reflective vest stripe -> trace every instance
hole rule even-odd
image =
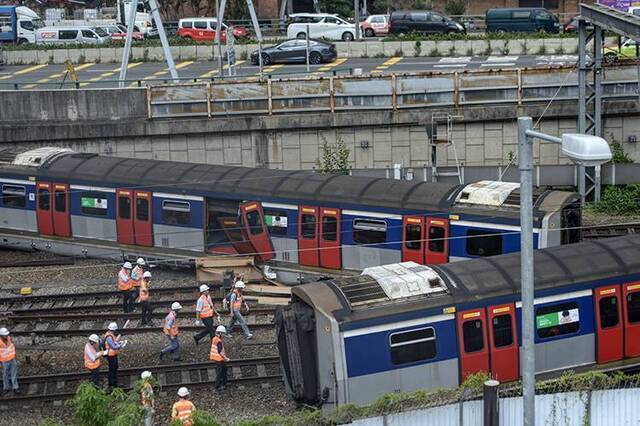
[[[193,424],[190,418],[195,407],[190,401],[186,400],[180,400],[173,404],[172,416],[172,420],[181,420],[184,426],[189,426]]]
[[[165,320],[163,330],[166,335],[169,335],[174,337],[178,335],[178,330],[177,317],[174,311],[170,311],[168,315],[165,318]],[[172,319],[173,321],[170,328],[168,324]]]
[[[139,300],[142,301],[140,302],[149,300],[149,292],[148,285],[143,279],[140,285]]]
[[[101,362],[99,358],[95,349],[91,343],[87,343],[85,346],[84,355],[84,367],[90,370],[92,370],[100,367]],[[93,356],[93,361],[92,359]]]
[[[202,310],[199,312],[200,318],[208,318],[213,316],[213,303],[210,296],[208,295],[201,295],[200,298],[202,301]]]
[[[131,276],[132,283],[132,287],[135,287],[140,286],[143,278],[142,277],[144,272],[143,268],[138,265],[136,265],[133,270]]]
[[[9,362],[15,358],[15,347],[11,339],[8,335],[5,339],[0,339],[0,362]]]
[[[220,362],[224,362],[226,354],[225,355],[224,342],[220,337],[216,335],[212,340],[210,351],[209,359],[213,361]],[[220,351],[218,351],[218,342],[222,346]]]
[[[118,279],[117,286],[118,290],[122,291],[126,291],[131,290],[133,286],[133,282],[128,273],[126,269],[122,268],[118,274]]]
[[[232,306],[234,310],[240,310],[244,301],[243,297],[239,290],[235,290],[234,288],[234,293],[236,296]]]
[[[109,331],[105,334],[105,346],[107,350],[108,348],[108,356],[117,356],[119,353],[119,349],[112,349],[109,344],[109,342],[107,339],[108,336],[112,336],[111,337],[115,342],[116,338],[116,337],[113,332]]]

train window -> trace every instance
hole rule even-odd
[[[118,217],[122,219],[130,219],[131,217],[131,201],[129,197],[127,196],[119,196],[118,199]]]
[[[617,296],[609,296],[599,299],[600,324],[600,328],[605,328],[617,326],[619,322],[618,307],[618,301]]]
[[[283,210],[264,209],[264,215],[265,223],[271,235],[279,236],[283,236],[287,235],[287,231],[288,221],[287,212]]]
[[[4,207],[23,208],[26,206],[26,190],[24,186],[8,185],[2,185],[2,201]]]
[[[391,361],[393,365],[399,365],[432,359],[436,357],[436,345],[435,330],[431,327],[390,334],[390,347]]]
[[[145,198],[136,198],[136,220],[141,221],[149,221],[149,200]]]
[[[640,292],[636,292],[627,294],[627,318],[629,323],[635,323],[640,322]]]
[[[406,224],[405,229],[405,244],[406,248],[413,250],[420,250],[421,246],[422,232],[422,226],[415,224]]]
[[[488,231],[473,229],[469,229],[466,234],[466,251],[468,255],[481,256],[490,256],[502,254],[502,235],[496,233],[496,231]]]
[[[106,216],[108,212],[108,201],[104,194],[95,192],[83,192],[81,195],[81,211],[83,214],[101,216]]]
[[[326,241],[337,241],[337,218],[334,216],[323,216],[321,221],[322,225],[322,238]]]
[[[495,316],[492,320],[492,329],[493,333],[494,345],[497,348],[508,346],[513,343],[512,320],[509,314]]]
[[[536,324],[537,334],[539,338],[549,338],[567,334],[576,333],[579,329],[579,309],[577,303],[573,302],[569,302],[543,307],[536,309]]]
[[[249,228],[252,235],[260,234],[263,231],[261,218],[258,210],[253,210],[246,213]]]
[[[66,212],[67,195],[65,191],[54,191],[54,208],[56,212]]]
[[[353,224],[353,242],[360,244],[377,244],[386,242],[387,224],[385,220],[365,219],[354,219]]]
[[[302,238],[308,238],[313,239],[316,235],[315,222],[316,224],[315,215],[303,214],[301,217],[300,230]]]
[[[482,350],[484,347],[484,335],[482,327],[482,321],[478,319],[474,320],[465,321],[462,326],[464,347],[464,351],[467,353],[476,352]]]
[[[173,225],[187,225],[191,223],[191,214],[190,203],[185,201],[180,201],[164,200],[162,203],[162,219],[164,224]]]
[[[445,230],[443,227],[435,226],[430,226],[428,233],[428,251],[433,252],[444,253],[445,249]]]
[[[38,192],[38,208],[39,210],[48,211],[50,210],[50,191],[47,189],[40,189]]]

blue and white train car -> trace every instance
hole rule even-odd
[[[470,374],[483,371],[504,382],[518,379],[520,375],[521,318],[519,253],[429,267],[411,262],[368,268],[359,277],[322,281],[292,288],[292,302],[276,314],[277,339],[287,390],[296,401],[312,404],[338,405],[346,403],[367,404],[385,393],[458,386]],[[640,236],[631,236],[543,249],[535,252],[535,357],[537,373],[602,366],[607,368],[640,365]]]
[[[483,181],[465,185],[402,181],[340,175],[323,175],[308,171],[286,171],[101,156],[56,148],[41,148],[16,155],[14,160],[0,166],[0,243],[55,251],[60,253],[119,258],[129,253],[169,259],[187,259],[212,253],[256,254],[264,261],[274,261],[323,270],[358,270],[382,264],[409,261],[421,264],[440,264],[455,260],[495,255],[519,250],[519,186],[515,183]],[[536,248],[542,248],[577,242],[580,238],[581,212],[578,197],[572,192],[538,189],[534,197],[534,230]]]

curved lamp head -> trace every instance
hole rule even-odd
[[[612,154],[609,144],[603,138],[591,135],[572,133],[562,134],[562,153],[570,157],[573,162],[587,167],[600,165],[611,160]]]

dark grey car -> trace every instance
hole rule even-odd
[[[268,65],[274,63],[306,62],[306,40],[292,39],[276,45],[267,47],[262,49],[262,59],[263,65]],[[335,60],[337,55],[336,45],[322,41],[313,39],[309,41],[309,62],[312,64],[318,64]],[[251,64],[258,65],[258,52],[256,49],[250,56]]]

